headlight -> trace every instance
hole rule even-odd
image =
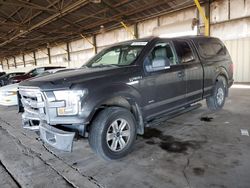
[[[65,101],[65,105],[66,106],[57,108],[57,113],[59,116],[72,115],[77,115],[81,109],[81,101],[83,97],[87,95],[87,90],[61,90],[59,91],[55,91],[53,92],[57,101]]]
[[[10,96],[17,95],[17,91],[6,91],[2,92],[4,96]]]

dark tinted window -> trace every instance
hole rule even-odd
[[[195,58],[195,57],[191,48],[189,44],[185,41],[175,41],[174,43],[177,51],[178,57],[181,63],[186,63],[191,62],[196,59]]]
[[[199,43],[200,51],[201,51],[201,55],[204,57],[211,57],[221,55],[226,55],[226,50],[224,46],[220,43],[216,42],[211,42],[207,41],[209,42],[203,42]]]

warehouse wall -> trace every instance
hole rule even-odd
[[[222,1],[218,1],[211,4],[211,35],[222,39],[225,43],[228,49],[234,63],[234,78],[236,82],[250,82],[250,21],[250,0],[224,0]]]
[[[218,37],[224,41],[227,46],[235,64],[235,80],[238,82],[250,82],[250,59],[247,54],[250,50],[249,42],[250,34],[250,0],[220,0],[213,2],[210,6],[211,36]],[[59,46],[52,47],[50,51],[51,53],[51,61],[52,65],[59,65],[71,67],[79,67],[94,55],[94,50],[92,45],[87,41],[93,41],[92,37],[88,38],[88,40],[84,39],[74,41],[69,43],[69,48],[71,59],[69,62],[67,58],[66,43]],[[181,11],[168,14],[147,20],[144,21],[137,24],[139,38],[145,37],[153,35],[156,28],[161,32],[165,33],[168,29],[167,25],[175,25],[172,23],[180,23],[187,20],[191,20],[193,18],[198,18],[196,7],[190,8]],[[132,39],[134,37],[123,28],[122,28],[96,35],[96,43],[98,52],[109,45],[114,43]],[[20,66],[22,63],[22,56],[15,59],[18,65],[18,70],[24,70],[26,71],[30,69],[35,65],[33,54],[26,54],[25,57],[26,63],[26,67]],[[49,65],[49,62],[47,49],[42,49],[36,52],[37,66]],[[16,71],[14,65],[14,61],[11,57],[8,61],[10,65],[10,70],[7,66],[6,60],[3,61],[4,65],[4,70],[11,71]],[[201,31],[204,29],[202,19],[200,19]],[[133,31],[134,27],[133,25],[129,27]]]

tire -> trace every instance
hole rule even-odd
[[[90,126],[89,137],[88,136],[89,143],[91,147],[97,155],[101,156],[104,160],[116,160],[121,158],[125,156],[130,153],[134,144],[136,137],[136,122],[134,117],[131,112],[124,108],[116,107],[112,107],[105,109],[99,113]]]
[[[224,105],[227,93],[227,86],[226,81],[223,77],[219,77],[217,82],[216,82],[212,96],[208,97],[206,100],[207,105],[209,109],[209,110],[214,111],[218,111],[222,109]]]

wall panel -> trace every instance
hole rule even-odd
[[[233,61],[234,65],[234,76],[235,82],[250,82],[250,55],[249,51],[250,47],[250,38],[240,38],[242,39],[237,39],[224,41],[227,47]]]

